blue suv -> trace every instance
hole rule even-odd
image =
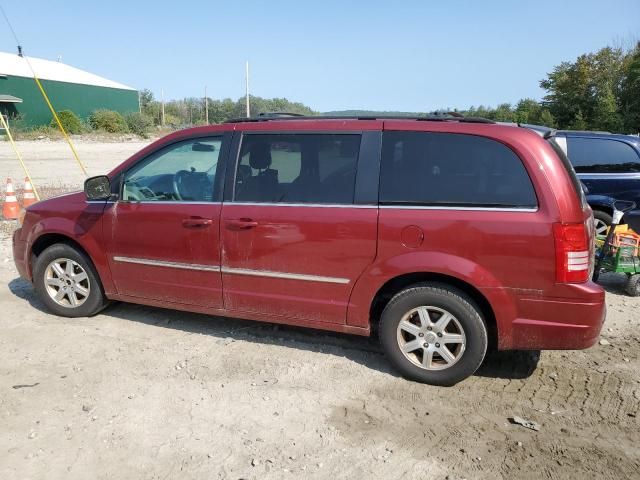
[[[566,154],[573,165],[578,177],[587,188],[588,192],[586,198],[593,211],[597,234],[604,235],[612,220],[613,204],[614,200],[624,200],[636,202],[637,209],[626,214],[623,220],[640,233],[640,136],[614,134],[606,132],[559,130],[554,132],[554,139]],[[545,126],[520,124],[520,126],[531,129],[544,136],[553,130]]]
[[[636,136],[584,131],[557,131],[555,137],[556,141],[566,152],[579,178],[588,189],[587,201],[593,209],[597,233],[604,234],[612,219],[612,204],[614,200],[631,200],[640,208],[640,138]],[[626,216],[625,220],[634,222],[640,212],[636,211]]]

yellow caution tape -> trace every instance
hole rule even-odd
[[[84,174],[88,177],[88,173],[84,165],[80,159],[76,150],[70,138],[64,128],[47,95],[38,78],[34,72],[34,79],[55,119],[58,126],[70,147],[77,162]]]
[[[24,171],[26,176],[31,184],[36,200],[40,201],[40,198],[34,183],[25,164],[10,132],[9,127],[3,115],[0,112],[0,122],[2,126],[6,131],[11,144],[22,167]]]

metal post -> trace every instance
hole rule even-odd
[[[161,126],[165,127],[165,112],[164,95],[164,91],[165,90],[161,89]]]
[[[249,118],[250,116],[250,106],[249,85],[249,63],[247,60],[246,65],[246,86],[245,84],[246,90],[246,117]]]
[[[207,87],[205,84],[205,92],[204,90],[205,96],[205,124],[209,125],[208,106]]]

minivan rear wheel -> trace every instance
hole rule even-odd
[[[33,272],[34,286],[40,298],[44,302],[48,309],[57,315],[67,317],[82,317],[95,315],[105,307],[107,303],[97,271],[85,253],[66,243],[59,243],[46,248],[35,260]]]
[[[379,334],[380,340],[386,355],[393,366],[406,378],[433,385],[450,386],[472,375],[482,363],[486,353],[488,341],[487,329],[481,311],[470,297],[460,290],[445,284],[422,283],[403,290],[394,296],[386,306],[381,316]]]

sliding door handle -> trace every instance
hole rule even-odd
[[[213,222],[212,219],[200,218],[189,218],[181,220],[183,227],[188,228],[202,228],[210,226]]]
[[[245,230],[252,229],[258,226],[258,222],[253,220],[249,218],[241,218],[237,219],[229,219],[225,220],[225,224],[228,229],[233,230]]]

